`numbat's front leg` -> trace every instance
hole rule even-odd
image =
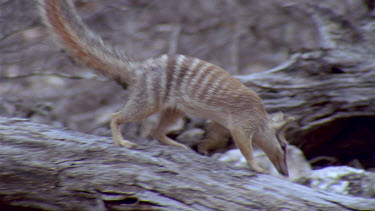
[[[232,136],[229,130],[218,123],[212,122],[207,125],[206,131],[206,136],[203,141],[198,147],[198,152],[207,155],[211,152],[217,149],[224,149],[228,144],[229,138]],[[233,133],[234,140],[237,146],[240,150],[246,159],[249,166],[251,170],[261,173],[269,173],[268,171],[262,168],[254,161],[253,154],[251,138],[249,139],[243,130],[240,131],[234,130]],[[248,135],[252,138],[252,133]]]
[[[241,127],[236,127],[236,128],[232,130],[232,135],[235,142],[237,146],[247,161],[249,167],[253,170],[260,173],[267,173],[269,172],[262,168],[255,162],[253,155],[253,151],[252,140],[254,132],[252,130],[248,131],[244,129]]]

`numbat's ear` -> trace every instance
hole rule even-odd
[[[270,114],[271,119],[277,124],[283,121],[284,121],[284,116],[283,112],[278,111],[280,112]]]
[[[275,123],[275,129],[280,132],[285,130],[290,124],[290,123],[294,121],[296,119],[293,117],[289,117],[285,118],[284,114],[282,112],[278,112],[270,115],[272,119]]]

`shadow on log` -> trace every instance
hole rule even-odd
[[[367,199],[340,195],[331,193],[321,192],[268,175],[256,174],[246,169],[235,168],[227,164],[199,155],[195,152],[174,147],[155,145],[140,145],[135,149],[116,148],[109,139],[32,123],[22,119],[0,118],[0,207],[9,210],[21,209],[34,210],[152,210],[248,210],[253,209],[278,210],[282,209],[301,210],[375,210],[375,199]]]

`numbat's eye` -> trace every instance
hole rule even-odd
[[[283,142],[280,143],[281,148],[285,151],[286,149],[286,144]]]

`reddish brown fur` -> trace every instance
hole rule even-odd
[[[108,66],[107,66],[99,60],[92,59],[96,57],[94,56],[88,52],[83,51],[83,50],[80,45],[80,43],[77,43],[77,40],[72,39],[72,34],[66,32],[70,32],[73,33],[75,32],[71,29],[67,28],[68,26],[63,23],[67,23],[67,21],[64,16],[59,16],[58,13],[52,12],[47,12],[49,18],[51,23],[53,23],[55,27],[52,29],[56,30],[55,33],[59,34],[62,41],[67,47],[69,49],[74,49],[71,53],[75,55],[72,55],[78,58],[86,64],[90,64],[91,68],[103,70],[108,69]],[[60,1],[51,1],[51,3],[46,5],[46,10],[49,11],[53,11],[57,9],[57,8],[61,8]]]

